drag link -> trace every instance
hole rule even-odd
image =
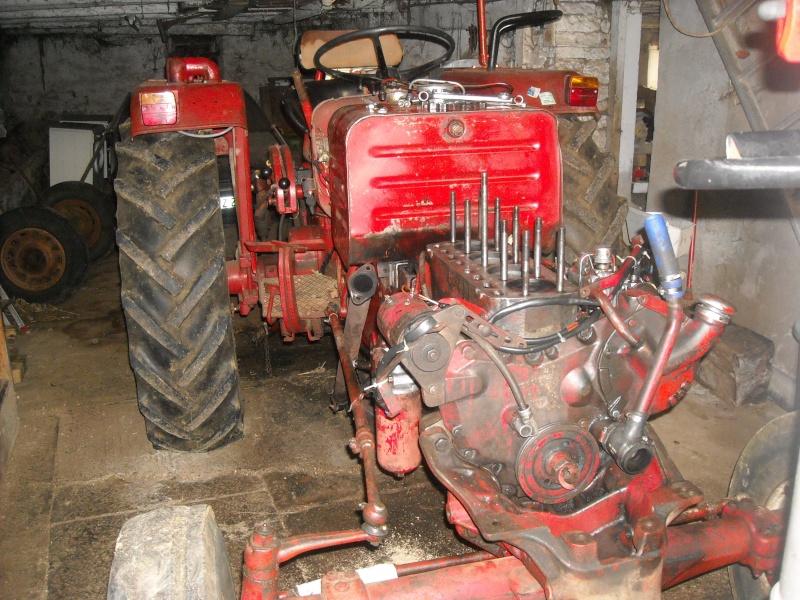
[[[339,317],[330,307],[326,311],[334,338],[342,367],[356,429],[355,436],[350,443],[351,449],[360,456],[362,462],[367,502],[362,506],[362,514],[364,521],[362,527],[365,532],[376,539],[371,543],[377,545],[388,533],[387,520],[388,516],[387,509],[381,500],[377,482],[379,473],[377,463],[375,437],[369,426],[365,405],[365,400],[353,366],[346,353],[343,328]]]

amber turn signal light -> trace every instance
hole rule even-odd
[[[177,123],[177,107],[174,92],[164,92],[144,93],[140,94],[140,102],[142,119],[144,126],[165,125],[169,125]]]
[[[567,81],[567,87],[566,94],[567,102],[570,106],[593,107],[597,105],[599,86],[599,80],[595,77],[570,76]]]

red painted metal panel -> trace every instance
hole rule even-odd
[[[143,84],[132,93],[131,102],[131,136],[135,137],[143,134],[182,130],[194,130],[202,128],[247,127],[244,98],[241,86],[235,83],[227,82],[171,83],[164,80],[152,80]],[[140,98],[141,93],[163,92],[170,91],[174,93],[177,101],[177,123],[168,125],[145,126],[142,120],[142,108]]]
[[[478,197],[481,172],[488,172],[490,198],[500,197],[503,203],[502,217],[510,220],[514,205],[521,206],[521,229],[532,229],[537,215],[543,218],[545,236],[551,235],[561,218],[561,164],[556,119],[550,112],[532,109],[460,111],[442,113],[421,112],[417,109],[390,108],[384,115],[363,106],[345,106],[332,116],[329,128],[330,150],[330,187],[334,245],[347,266],[378,260],[400,260],[416,255],[429,243],[445,240],[449,231],[450,192],[455,191],[459,200],[459,223],[463,222],[463,199]],[[464,133],[457,138],[450,135],[448,126],[455,120],[462,122]],[[473,202],[473,223],[477,224],[477,202]]]
[[[568,104],[566,96],[568,80],[570,76],[578,76],[578,72],[570,71],[560,71],[506,68],[499,68],[493,71],[478,68],[445,70],[441,75],[442,79],[459,82],[465,85],[484,85],[490,83],[507,83],[513,87],[512,95],[521,95],[528,106],[536,108],[544,108],[556,114],[597,114],[597,106],[572,106]],[[532,88],[537,88],[542,92],[550,92],[556,104],[542,104],[541,96],[535,98],[527,92]],[[501,89],[491,89],[485,92],[477,93],[498,94]]]

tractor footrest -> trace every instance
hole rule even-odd
[[[293,276],[297,309],[300,319],[312,319],[324,317],[326,309],[331,302],[336,300],[338,296],[338,287],[336,279],[317,272]],[[283,306],[278,278],[264,278],[259,285],[259,292],[263,315],[267,320],[272,321],[283,317]]]

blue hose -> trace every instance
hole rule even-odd
[[[667,226],[662,214],[658,213],[651,213],[645,218],[644,225],[648,240],[653,253],[662,289],[664,290],[664,296],[668,298],[679,298],[683,296],[682,281],[681,274],[668,232]]]

